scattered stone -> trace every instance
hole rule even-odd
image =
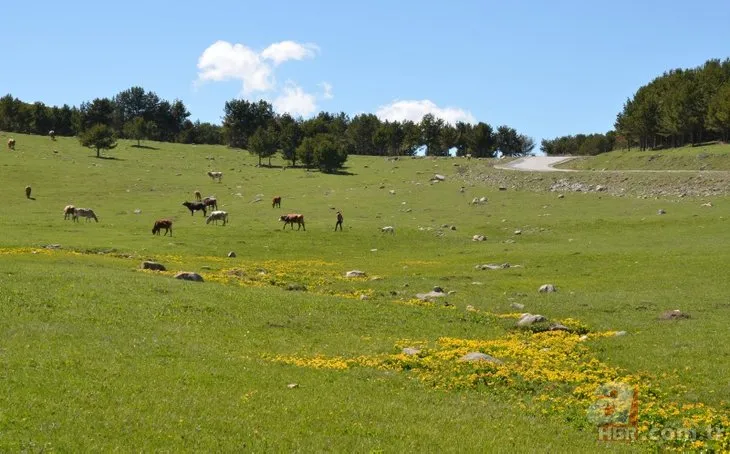
[[[369,298],[369,296],[364,294],[360,295],[359,299],[362,301],[370,299]]]
[[[299,384],[295,383],[291,383],[287,385],[288,390],[289,389],[294,389],[299,387]]]
[[[435,174],[432,180],[440,181],[444,181],[446,177],[440,174]]]
[[[377,252],[378,250],[379,249],[374,248],[369,251],[373,252]]]
[[[588,335],[581,335],[579,338],[580,341],[584,341],[588,340]]]
[[[166,271],[166,267],[163,265],[159,263],[152,261],[145,261],[141,264],[140,268],[142,269],[146,269],[158,271]]]
[[[540,287],[538,291],[541,293],[552,293],[557,291],[556,287],[552,284],[545,284]]]
[[[514,302],[510,304],[510,308],[511,307],[518,310],[522,310],[526,307],[524,306],[526,305],[519,303]]]
[[[453,225],[449,227],[451,228],[450,229],[453,231],[457,230],[457,227]]]
[[[438,286],[434,286],[432,290],[435,292],[443,293],[444,291],[442,287]]]
[[[571,329],[566,326],[559,323],[552,323],[548,328],[549,331],[571,331],[569,330]]]
[[[703,207],[713,207],[712,202],[707,202],[700,205]]]
[[[421,351],[420,349],[412,347],[406,347],[402,349],[402,354],[409,356],[414,356],[418,355]]]
[[[202,276],[197,273],[193,272],[178,272],[173,278],[178,279],[199,282],[204,282],[204,280]]]
[[[522,233],[522,231],[518,229],[519,230],[515,230],[514,233],[514,235],[521,235]]]
[[[392,195],[395,195],[396,193],[396,191],[395,190],[391,190],[388,192]]]
[[[49,244],[45,246],[44,247],[44,248],[49,249],[60,249],[62,248],[61,244]]]
[[[501,264],[486,264],[478,265],[474,268],[477,269],[484,270],[489,269],[493,270],[506,269],[512,267],[510,266],[513,266],[508,263],[505,263]]]
[[[357,270],[347,271],[345,277],[349,278],[364,277],[366,276],[366,273],[362,271]]]
[[[596,185],[595,187],[595,191],[600,192],[606,191],[606,187],[605,187],[601,185]]]
[[[134,214],[139,214],[141,213],[141,209],[135,209],[134,212]]]
[[[559,194],[558,197],[559,199],[563,199],[564,198],[564,194]]]
[[[307,290],[306,286],[300,283],[291,283],[287,285],[286,290],[291,291],[305,291]]]
[[[663,209],[659,209],[657,213],[658,215],[662,215],[666,214],[666,211]]]
[[[235,258],[237,256],[235,252],[234,251],[230,251],[227,255],[227,257],[231,258]]]
[[[684,313],[678,309],[674,309],[676,310],[671,310],[663,312],[660,316],[659,318],[662,320],[670,320],[687,319],[691,317],[688,314]]]
[[[483,235],[473,235],[472,240],[473,241],[485,241],[486,239],[487,238]]]
[[[423,301],[432,301],[432,299],[437,298],[444,297],[448,294],[441,292],[432,291],[427,293],[422,293],[416,294],[416,298],[417,298]]]
[[[485,361],[494,363],[498,364],[502,364],[502,361],[489,355],[485,354],[481,352],[469,352],[460,358],[459,361],[466,362],[474,362]]]
[[[467,305],[466,307],[466,311],[473,312],[477,311],[476,310],[473,305]]]
[[[465,187],[461,186],[459,191],[460,193],[464,193],[465,191]]]
[[[522,327],[528,326],[532,325],[536,323],[542,322],[547,320],[545,316],[540,315],[536,315],[525,313],[521,317],[517,322],[517,326]]]
[[[500,186],[499,189],[499,191],[506,191],[507,189],[507,187],[505,186]]]
[[[383,278],[379,276],[372,276],[370,279],[370,281],[378,281],[383,280]]]
[[[614,334],[614,335],[618,337],[623,336],[624,336],[628,333],[625,331],[619,331]]]
[[[451,290],[447,292],[447,296],[448,294],[449,296],[457,293],[457,291],[453,290]]]

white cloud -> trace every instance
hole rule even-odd
[[[334,96],[332,91],[333,89],[333,85],[327,82],[323,82],[318,85],[323,89],[322,99],[332,99]]]
[[[429,100],[405,100],[403,101],[395,101],[389,104],[379,107],[376,114],[381,120],[396,121],[401,121],[408,120],[416,122],[420,122],[424,115],[431,114],[451,124],[461,121],[469,123],[476,123],[474,116],[468,111],[463,109],[452,107],[441,108]]]
[[[307,58],[313,58],[319,49],[316,45],[309,43],[305,44],[301,44],[288,40],[272,44],[265,49],[261,54],[262,58],[273,61],[276,66],[288,60],[301,60]]]
[[[275,111],[279,113],[288,113],[295,117],[298,116],[307,117],[313,114],[317,110],[316,98],[313,94],[307,93],[299,86],[289,80],[284,88],[282,93],[272,103]]]
[[[284,41],[270,45],[260,53],[242,44],[233,44],[226,41],[218,40],[203,51],[198,60],[198,75],[197,84],[208,81],[217,81],[240,80],[243,86],[242,91],[243,95],[249,95],[256,92],[267,92],[275,89],[276,85],[273,68],[288,60],[299,60],[314,57],[319,48],[313,44],[300,44],[293,41]]]
[[[275,83],[271,68],[256,52],[242,44],[234,44],[224,41],[217,41],[206,49],[199,58],[197,66],[199,70],[198,81],[216,81],[241,80],[243,84],[243,93],[248,94],[258,91],[267,91],[273,89]]]

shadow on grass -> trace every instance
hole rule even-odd
[[[119,158],[112,156],[100,156],[92,155],[89,157],[91,157],[104,160],[109,160],[124,161],[124,159]]]
[[[151,150],[160,150],[158,149],[160,148],[151,146],[143,145],[132,145],[129,147],[135,148]]]

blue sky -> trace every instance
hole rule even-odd
[[[679,1],[619,0],[607,2],[573,1],[384,1],[353,2],[334,1],[216,1],[196,2],[127,0],[123,2],[7,2],[3,6],[3,68],[0,72],[0,91],[29,102],[42,101],[49,105],[76,104],[98,97],[108,97],[137,84],[167,100],[182,99],[195,119],[220,123],[225,101],[238,97],[270,100],[277,108],[308,116],[321,110],[354,114],[365,112],[377,113],[384,118],[413,118],[431,111],[450,120],[484,121],[494,126],[506,124],[537,140],[569,134],[609,131],[625,100],[641,86],[670,68],[698,66],[708,59],[730,57],[730,2],[718,0]]]

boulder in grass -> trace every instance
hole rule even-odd
[[[166,267],[163,265],[157,262],[151,261],[144,261],[141,265],[141,269],[146,269],[158,271],[166,271]]]
[[[203,277],[199,274],[194,272],[179,272],[173,277],[176,279],[198,282],[204,282],[204,281]]]
[[[557,291],[556,287],[552,284],[545,284],[540,287],[538,291],[541,293],[552,293]]]
[[[525,327],[530,326],[537,323],[543,322],[547,320],[544,316],[538,314],[532,315],[534,314],[524,313],[521,317],[517,322],[517,326],[521,327]]]
[[[459,361],[466,362],[479,362],[483,361],[490,362],[498,364],[502,364],[502,361],[498,359],[484,353],[480,352],[469,352],[460,358]]]
[[[353,270],[346,272],[345,277],[350,278],[365,277],[366,273],[362,271],[358,270]]]

